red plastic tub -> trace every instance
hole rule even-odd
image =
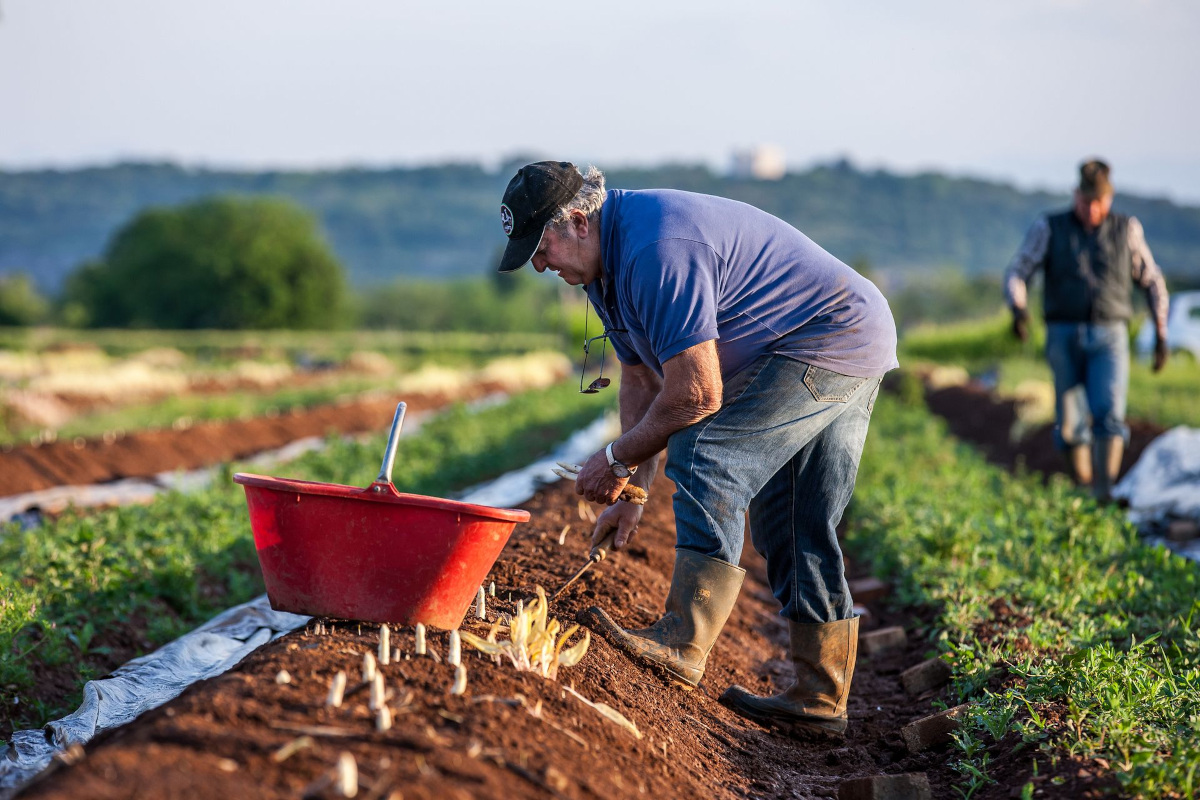
[[[398,492],[389,478],[404,407],[399,405],[379,478],[367,488],[286,479],[239,473],[233,479],[245,487],[252,531],[272,608],[307,615],[408,624],[422,623],[444,629],[458,628],[485,577],[507,542],[516,523],[529,521],[528,511],[497,508]]]

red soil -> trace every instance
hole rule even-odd
[[[860,658],[850,697],[851,728],[844,744],[802,742],[743,720],[715,702],[723,688],[735,682],[765,693],[786,685],[791,669],[781,656],[786,634],[759,555],[748,549],[742,560],[749,572],[741,598],[713,654],[701,688],[687,693],[632,663],[597,636],[582,664],[561,671],[559,681],[622,712],[645,734],[640,741],[566,693],[556,683],[491,663],[464,647],[470,685],[462,698],[448,695],[453,670],[424,657],[383,666],[398,714],[391,732],[375,732],[362,691],[335,712],[322,706],[332,673],[344,668],[354,684],[363,651],[376,647],[376,626],[340,623],[326,636],[298,631],[258,650],[227,674],[191,687],[179,699],[90,744],[81,762],[46,775],[23,795],[36,798],[214,797],[298,797],[328,773],[343,750],[355,755],[366,798],[573,797],[836,797],[839,782],[852,777],[925,771],[937,797],[952,797],[962,778],[947,765],[955,758],[947,745],[915,756],[906,752],[897,733],[901,725],[931,713],[937,700],[953,705],[959,699],[947,688],[911,699],[899,688],[899,673],[934,653],[931,609],[892,609],[884,599],[869,601],[865,626],[903,624],[910,634],[907,648],[871,659]],[[674,541],[669,482],[660,476],[635,543],[594,568],[562,597],[551,613],[566,623],[587,606],[601,605],[625,625],[640,626],[655,620],[669,583]],[[499,593],[489,606],[489,620],[538,585],[555,589],[582,561],[587,529],[568,486],[551,486],[526,505],[534,518],[518,529],[491,573]],[[1088,798],[1113,795],[1118,788],[1107,763],[1047,755],[1010,735],[989,746],[991,783],[973,796],[985,800],[1013,797],[1030,781],[1037,797]],[[1059,468],[1045,430],[1014,446],[1007,434],[1015,415],[1010,404],[969,388],[929,393],[930,407],[947,417],[957,436],[981,445],[994,461],[1048,471]],[[976,632],[985,640],[1028,624],[1001,597],[991,606],[995,617]],[[311,745],[278,764],[271,755],[306,732],[305,726],[324,726]],[[1135,425],[1131,461],[1158,430]],[[393,644],[411,653],[412,629],[393,631]],[[445,653],[445,633],[430,634],[434,648]],[[290,685],[274,682],[281,668],[293,676]],[[556,544],[563,526],[570,525],[566,547]],[[1057,710],[1049,706],[1038,711],[1053,722]],[[993,690],[1012,678],[998,675]]]
[[[1016,442],[1010,441],[1010,431],[1017,418],[1014,401],[996,397],[986,389],[972,385],[966,385],[926,391],[926,400],[931,410],[946,419],[951,432],[959,438],[974,445],[992,462],[1012,470],[1021,467],[1047,475],[1067,472],[1066,462],[1054,446],[1052,425],[1041,425]],[[1135,463],[1149,443],[1167,429],[1154,423],[1129,419],[1130,439],[1122,460],[1122,476]]]
[[[950,796],[956,776],[946,767],[947,749],[908,756],[896,732],[901,725],[931,712],[934,694],[909,699],[899,688],[898,673],[932,653],[931,632],[918,618],[873,604],[870,615],[880,623],[908,625],[911,641],[905,650],[860,661],[850,698],[850,734],[842,744],[799,742],[739,718],[715,702],[722,689],[735,682],[765,693],[786,684],[791,668],[781,657],[786,631],[766,583],[762,559],[749,549],[742,560],[749,572],[739,603],[712,655],[701,688],[687,693],[626,659],[597,636],[582,664],[561,671],[559,680],[594,701],[605,702],[633,721],[645,737],[640,740],[564,692],[557,683],[488,662],[464,646],[470,681],[464,697],[448,695],[453,669],[423,657],[382,666],[399,711],[392,731],[375,732],[362,691],[336,711],[322,706],[332,674],[344,668],[354,684],[363,652],[377,644],[376,626],[339,623],[330,635],[295,632],[255,652],[229,673],[193,686],[177,700],[90,744],[82,761],[44,778],[26,793],[36,798],[211,797],[296,797],[330,770],[342,750],[355,755],[364,787],[358,797],[450,798],[471,797],[835,797],[841,779],[877,774],[927,771],[939,797]],[[567,622],[588,605],[599,604],[625,624],[642,625],[655,619],[668,586],[674,542],[669,483],[660,476],[635,543],[594,568],[559,600],[551,614]],[[561,484],[546,489],[525,506],[534,513],[531,523],[520,526],[490,575],[499,588],[488,615],[508,610],[535,585],[555,588],[582,562],[588,525],[580,520],[575,496]],[[271,755],[304,733],[304,725],[344,729],[345,735],[314,735],[315,743],[280,764]],[[393,632],[393,644],[411,653],[412,629]],[[1055,796],[1084,796],[1076,786],[1055,787]],[[433,647],[445,654],[445,633],[430,634]],[[290,685],[274,682],[281,668],[293,676]],[[570,524],[566,546],[557,545],[560,530]]]
[[[243,458],[311,436],[364,433],[388,428],[399,397],[374,395],[345,402],[250,419],[200,422],[182,430],[166,429],[137,431],[117,437],[87,439],[78,443],[63,441],[47,444],[19,446],[0,454],[0,496],[8,496],[66,485],[83,485],[132,478],[149,478],[163,472],[194,469]],[[453,401],[478,399],[504,387],[479,384],[453,397],[442,394],[405,395],[411,413],[432,410]]]

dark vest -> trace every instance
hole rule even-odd
[[[1049,322],[1091,323],[1095,322],[1126,321],[1131,317],[1132,259],[1128,244],[1129,217],[1111,212],[1096,230],[1087,233],[1072,210],[1061,213],[1048,216],[1050,235],[1044,266],[1045,278],[1045,319]]]

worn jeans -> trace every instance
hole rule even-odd
[[[721,410],[669,438],[666,474],[677,485],[674,501],[678,547],[737,564],[743,548],[745,516],[749,510],[752,544],[766,560],[769,583],[785,618],[802,623],[824,623],[850,618],[853,609],[835,530],[851,497],[872,409],[882,379],[850,377],[778,355],[761,357],[726,385]]]
[[[1116,322],[1084,324],[1051,322],[1047,326],[1046,355],[1054,376],[1056,407],[1055,444],[1061,449],[1090,444],[1094,439],[1112,437],[1128,438],[1128,429],[1124,422],[1129,375],[1129,345],[1126,322]]]

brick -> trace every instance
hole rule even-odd
[[[905,630],[898,626],[891,626],[861,634],[859,638],[859,651],[864,655],[869,657],[897,649],[901,649],[907,645],[907,636]]]
[[[918,720],[904,726],[900,731],[901,737],[910,753],[914,754],[929,748],[949,742],[953,731],[958,729],[961,717],[969,706],[964,704]]]
[[[1171,521],[1168,525],[1166,534],[1166,538],[1171,541],[1178,542],[1183,542],[1200,537],[1200,524],[1193,520],[1187,519],[1177,519]]]
[[[848,581],[850,593],[854,603],[871,603],[886,597],[890,592],[890,586],[877,578],[868,577]]]
[[[939,658],[933,658],[909,668],[901,673],[900,680],[905,691],[910,695],[919,695],[925,692],[938,689],[949,682],[952,672],[950,666],[944,661]]]
[[[931,800],[932,796],[930,785],[924,772],[898,775],[883,775],[852,779],[842,782],[839,787],[838,800]]]

